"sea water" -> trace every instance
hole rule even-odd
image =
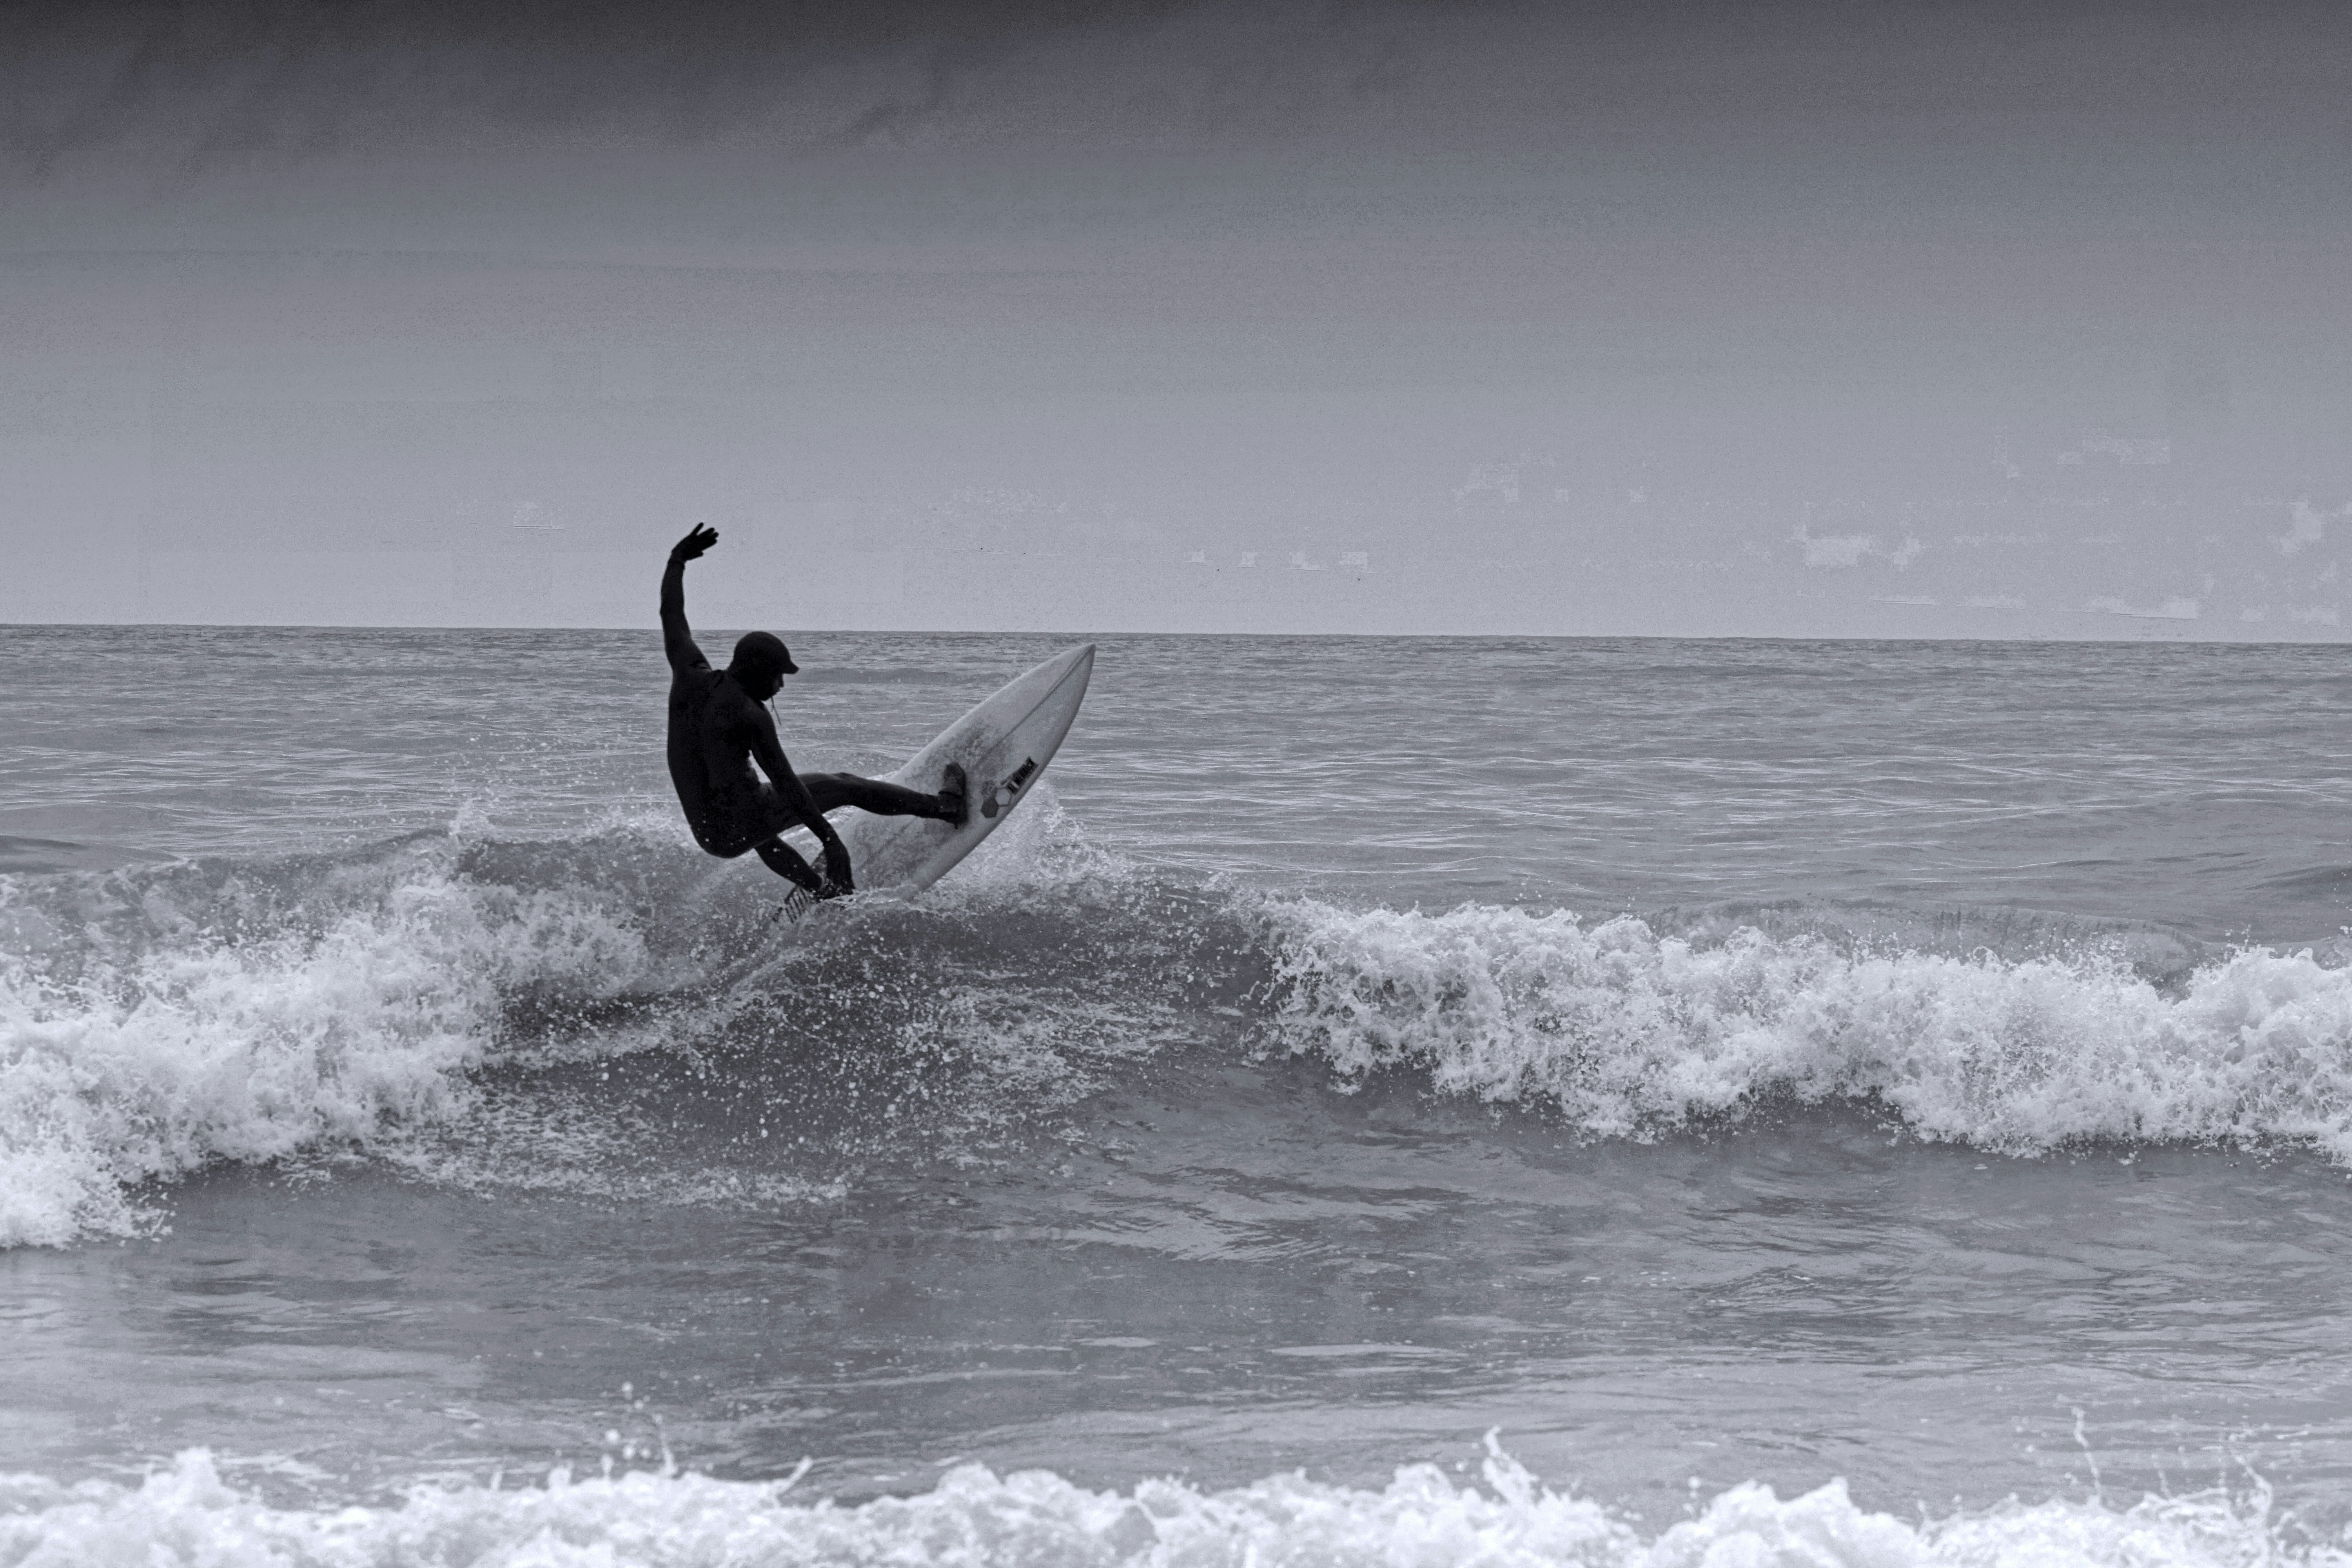
[[[1107,637],[1086,711],[1044,784],[980,854],[917,905],[857,900],[780,925],[775,877],[694,850],[661,773],[664,670],[653,633],[7,627],[0,647],[0,1563],[2229,1563],[2352,1560],[2352,658],[2329,647]],[[796,765],[881,771],[1062,638],[814,634],[775,710]]]

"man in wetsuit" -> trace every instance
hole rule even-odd
[[[961,768],[950,765],[944,791],[935,795],[845,773],[795,774],[783,753],[765,703],[797,669],[782,640],[768,632],[750,632],[739,640],[728,668],[716,672],[691,638],[684,609],[684,569],[718,542],[718,531],[699,524],[671,550],[660,593],[660,615],[672,679],[668,703],[667,759],[669,772],[697,843],[713,856],[730,858],[754,850],[770,868],[817,899],[837,897],[853,890],[853,871],[845,847],[823,814],[845,805],[884,816],[916,816],[961,825],[967,815]],[[825,871],[821,875],[777,836],[797,824],[813,831],[822,847]],[[751,770],[754,760],[771,782],[761,783]]]

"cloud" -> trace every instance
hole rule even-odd
[[[0,50],[0,133],[14,159],[45,171],[83,152],[125,145],[193,168],[245,159],[394,153],[421,144],[529,143],[550,135],[606,134],[624,140],[697,144],[755,123],[782,143],[848,141],[937,113],[955,98],[959,81],[1012,51],[1071,30],[1131,26],[1168,7],[1079,0],[1020,5],[953,4],[953,0],[872,0],[860,5],[752,4],[752,0],[688,0],[658,7],[625,0],[484,5],[366,0],[331,6],[294,0],[192,0],[186,5],[53,3],[12,6]]]
[[[104,149],[134,152],[168,168],[444,148],[490,151],[589,137],[639,148],[747,140],[770,152],[845,147],[1212,147],[1305,139],[1354,150],[1374,143],[1530,155],[1561,148],[1651,177],[1695,155],[1733,184],[1822,162],[1825,126],[1853,133],[1853,156],[1827,159],[1822,195],[1845,206],[1958,200],[1982,187],[1982,166],[2063,170],[2046,193],[2076,217],[2094,187],[2131,209],[2189,168],[2209,184],[2248,159],[2231,202],[2242,219],[2268,192],[2309,211],[2313,183],[2341,157],[2332,123],[2306,100],[2336,90],[2322,67],[2343,8],[2294,5],[2176,9],[2124,30],[2092,0],[2008,0],[1970,7],[1888,7],[1860,30],[1843,5],[1431,3],[1304,0],[865,0],[856,5],[767,0],[535,0],[486,5],[457,0],[22,0],[0,15],[0,142],[20,165],[50,172]],[[2098,129],[2069,159],[2046,144],[2053,114]]]
[[[1802,548],[1806,566],[1839,569],[1855,567],[1866,557],[1880,553],[1874,536],[1863,534],[1845,536],[1813,536],[1806,526],[1801,525],[1792,531],[1791,540]]]
[[[2087,601],[2084,608],[2094,613],[2105,613],[2131,618],[2158,620],[2194,620],[2200,618],[2201,606],[2198,599],[2176,595],[2166,599],[2159,605],[2148,607],[2134,606],[2119,596],[2095,596]]]
[[[2336,511],[2321,512],[2305,500],[2296,500],[2291,504],[2290,526],[2286,534],[2274,537],[2273,542],[2282,555],[2292,557],[2306,548],[2323,542],[2326,522],[2336,519],[2352,519],[2352,502]]]

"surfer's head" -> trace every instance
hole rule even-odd
[[[745,634],[736,644],[728,673],[753,700],[765,701],[781,688],[782,676],[797,673],[798,668],[793,661],[785,644],[771,632],[756,631]]]

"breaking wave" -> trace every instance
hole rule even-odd
[[[664,833],[621,826],[579,841],[524,842],[434,833],[341,855],[0,878],[0,1247],[67,1244],[85,1235],[139,1235],[163,1218],[156,1186],[207,1167],[362,1152],[438,1180],[691,1202],[709,1194],[838,1193],[841,1160],[748,1168],[726,1151],[630,1138],[634,1167],[614,1152],[613,1127],[634,1114],[602,1071],[583,1086],[565,1068],[652,1053],[678,1065],[645,1093],[721,1092],[764,1138],[763,1104],[798,1098],[801,1124],[838,1123],[842,1138],[870,1137],[871,1109],[949,1100],[948,1080],[990,1082],[1030,1110],[1086,1090],[1088,1056],[1118,1057],[1149,1014],[1151,1040],[1166,1037],[1171,1010],[1125,982],[1125,970],[1166,968],[1129,938],[1188,924],[1107,911],[1084,890],[1099,860],[1045,793],[982,850],[954,889],[918,909],[875,900],[826,908],[794,929],[777,924],[771,878],[702,858]],[[958,1129],[968,1147],[978,1113],[965,1094]],[[1063,961],[1063,983],[1040,971],[1039,953]]]
[[[1587,925],[1572,914],[1471,905],[1441,914],[1341,909],[1310,900],[1269,904],[1276,941],[1270,1032],[1284,1050],[1324,1058],[1345,1082],[1384,1069],[1414,1069],[1444,1092],[1548,1106],[1591,1135],[1640,1135],[1743,1114],[1773,1100],[1868,1100],[1892,1111],[1920,1136],[2021,1154],[2088,1141],[2296,1142],[2352,1164],[2352,971],[2304,952],[2240,950],[2168,981],[2148,977],[2116,944],[2032,957],[1892,950],[1742,926],[1718,941],[1675,935],[1628,916]]]
[[[614,995],[645,976],[649,960],[640,934],[572,889],[503,888],[457,874],[452,843],[425,839],[365,858],[265,868],[197,865],[12,885],[0,913],[7,932],[0,986],[0,1245],[62,1244],[85,1232],[131,1234],[152,1216],[131,1195],[141,1183],[184,1174],[215,1161],[266,1162],[335,1142],[363,1142],[386,1128],[446,1114],[466,1091],[463,1071],[484,1058],[506,997],[527,992],[591,998]]]
[[[419,1487],[398,1507],[278,1510],[222,1481],[208,1454],[191,1450],[134,1488],[100,1481],[68,1487],[27,1476],[0,1479],[0,1561],[89,1563],[462,1564],[730,1564],[1185,1565],[1193,1568],[1293,1563],[1374,1568],[1582,1564],[1591,1568],[1915,1568],[2021,1563],[2127,1568],[2263,1563],[2344,1565],[2344,1552],[2285,1541],[2263,1491],[2147,1498],[2121,1510],[2095,1501],[2016,1502],[1912,1524],[1855,1505],[1842,1480],[1784,1501],[1768,1485],[1743,1483],[1654,1536],[1598,1502],[1546,1489],[1490,1439],[1480,1488],[1426,1464],[1403,1467],[1378,1491],[1319,1483],[1294,1472],[1214,1492],[1172,1479],[1143,1481],[1128,1492],[1090,1490],[1044,1469],[1001,1476],[975,1464],[950,1470],[930,1492],[845,1507],[794,1498],[793,1482],[730,1482],[686,1474],[641,1472],[574,1483],[560,1471],[542,1488]]]
[[[1646,1138],[1793,1102],[1862,1101],[1928,1138],[2021,1154],[2096,1141],[2299,1144],[2352,1165],[2352,970],[2311,952],[2175,951],[2164,966],[2116,941],[1989,948],[1771,928],[1769,918],[1608,920],[1478,904],[1427,914],[1223,888],[1148,870],[1091,845],[1045,791],[938,894],[915,906],[860,899],[777,926],[770,878],[698,856],[672,830],[620,825],[579,840],[504,842],[467,828],[329,855],[0,877],[0,1246],[55,1245],[152,1226],[169,1183],[208,1166],[367,1153],[433,1180],[682,1203],[840,1194],[861,1168],[1012,1158],[1061,1112],[1160,1056],[1267,1051],[1323,1061],[1342,1090],[1380,1071],[1416,1075],[1436,1092],[1532,1107],[1591,1136]]]

